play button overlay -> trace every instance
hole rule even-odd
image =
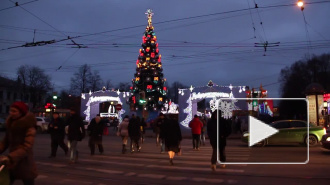
[[[250,136],[249,141],[249,147],[250,147],[263,140],[279,132],[278,130],[272,127],[257,119],[252,116],[249,116],[249,132]]]
[[[316,127],[308,126],[313,120],[317,120],[315,108],[315,104],[310,103],[309,99],[303,98],[239,98],[247,95],[242,92],[240,95],[240,91],[235,92],[233,87],[233,96],[225,97],[217,99],[217,108],[222,118],[217,120],[218,127],[217,131],[218,133],[217,162],[221,164],[231,165],[268,164],[307,164],[309,160],[309,144],[306,136],[315,133]],[[232,128],[228,137],[222,135],[228,132],[227,128]],[[314,109],[314,113],[310,111]]]

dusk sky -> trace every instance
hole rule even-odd
[[[269,97],[279,97],[279,85],[278,80],[281,69],[309,56],[329,53],[330,45],[330,1],[314,0],[306,0],[303,12],[296,6],[297,0],[141,0],[37,0],[21,0],[17,1],[20,6],[14,7],[16,1],[1,0],[0,7],[0,75],[15,79],[17,67],[26,64],[37,66],[45,70],[46,74],[50,75],[56,91],[70,88],[70,79],[79,66],[86,64],[92,65],[92,70],[98,70],[103,80],[111,80],[115,86],[120,82],[131,82],[136,68],[136,62],[147,22],[146,11],[151,8],[154,13],[153,21],[163,65],[164,75],[170,84],[176,80],[188,86],[204,86],[210,80],[219,85],[225,85],[259,87],[261,82],[269,92]],[[10,48],[33,42],[34,37],[34,42],[55,40],[55,43],[43,46]],[[267,40],[269,44],[280,42],[277,47],[268,47],[265,53],[263,47],[255,47],[255,43],[264,44]],[[76,44],[80,44],[84,48],[78,48],[69,40],[56,42],[71,36]],[[254,8],[256,3],[259,8]]]

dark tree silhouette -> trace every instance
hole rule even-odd
[[[36,106],[41,106],[46,102],[44,102],[47,93],[52,91],[51,81],[50,76],[46,75],[44,71],[38,67],[29,65],[22,65],[24,66],[20,66],[17,70],[18,80],[17,78],[19,89],[22,89],[23,97],[23,101],[29,101],[25,99],[27,93],[31,94],[30,95],[30,101],[32,104],[33,108],[38,107]]]
[[[307,86],[312,83],[318,83],[322,85],[325,91],[329,92],[330,88],[330,81],[329,83],[330,75],[330,54],[324,54],[319,56],[315,56],[309,60],[301,60],[296,62],[289,67],[287,67],[281,70],[281,74],[279,79],[281,82],[281,87],[280,92],[283,98],[305,98],[306,96],[305,91]],[[306,103],[302,101],[281,101],[279,107],[280,114],[286,119],[299,118],[302,114],[306,115]]]

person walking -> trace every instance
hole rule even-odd
[[[4,138],[0,142],[0,154],[4,153],[8,148],[8,154],[0,156],[0,164],[4,164],[9,170],[10,180],[10,184],[13,184],[17,180],[22,180],[24,185],[34,185],[35,178],[38,176],[36,165],[34,160],[33,151],[33,147],[35,139],[36,133],[36,119],[34,115],[28,111],[28,106],[23,102],[15,102],[10,106],[9,115],[6,121],[6,127],[7,129]]]
[[[199,146],[200,142],[200,137],[203,126],[203,124],[200,120],[196,114],[191,122],[190,120],[189,127],[191,128],[192,134],[193,149],[196,150],[200,150]]]
[[[227,123],[227,122],[228,121],[221,117],[221,111],[219,110],[220,111],[215,111],[213,112],[210,120],[208,121],[207,126],[207,132],[213,152],[212,151],[211,164],[211,168],[214,172],[216,170],[217,152],[218,147],[219,149],[220,161],[222,162],[226,162],[225,148],[226,144],[226,139],[229,135],[231,131],[230,125],[229,127]],[[217,117],[219,120],[219,124],[218,128],[219,136],[219,140],[217,140]],[[221,168],[225,168],[225,164],[221,164]]]
[[[68,138],[69,144],[70,162],[68,163],[72,164],[76,163],[76,162],[78,158],[78,154],[77,147],[78,141],[82,141],[82,140],[85,136],[85,130],[83,122],[80,116],[77,114],[75,109],[73,108],[70,109],[70,114],[71,114],[68,120]]]
[[[202,121],[203,126],[201,131],[200,144],[201,145],[205,146],[205,136],[207,125],[206,117],[204,116],[202,117],[200,117],[201,123]]]
[[[156,135],[156,146],[160,146],[161,142],[160,144],[161,141],[160,140],[160,129],[161,125],[162,121],[161,123],[161,118],[159,117],[163,116],[163,112],[162,114],[161,112],[155,121],[153,126],[154,132]]]
[[[165,119],[165,115],[162,113],[160,113],[159,116],[156,121],[157,128],[159,129],[158,142],[161,144],[159,144],[161,147],[161,153],[164,153],[165,151],[165,144],[164,131]]]
[[[143,143],[145,138],[144,139],[145,129],[146,125],[147,126],[144,118],[142,117],[141,121],[140,122],[140,130],[141,134],[140,132],[141,138],[141,143]]]
[[[127,150],[126,148],[129,135],[128,133],[129,117],[130,116],[126,115],[121,123],[119,124],[118,129],[118,136],[121,136],[122,138],[122,154],[125,154]]]
[[[170,163],[170,165],[174,165],[173,160],[175,153],[176,153],[180,152],[181,148],[180,147],[180,143],[182,139],[182,136],[180,127],[178,122],[172,119],[164,118],[164,120],[162,130],[163,128],[162,133],[164,137],[165,144],[165,148],[168,152]]]
[[[131,153],[135,152],[134,151],[134,144],[137,149],[138,152],[140,152],[140,148],[141,149],[139,145],[140,135],[140,129],[139,127],[140,123],[140,118],[138,116],[136,117],[133,115],[129,122],[128,129],[129,136],[131,141],[130,142]]]
[[[89,134],[89,145],[91,153],[91,155],[94,155],[95,153],[95,145],[97,145],[99,150],[100,154],[103,154],[104,150],[102,143],[102,139],[103,131],[105,127],[105,123],[104,122],[101,118],[99,114],[97,114],[97,116],[91,120],[90,124],[88,126],[87,130]]]
[[[58,146],[60,146],[63,150],[65,153],[66,156],[68,152],[68,148],[67,146],[64,142],[65,134],[65,124],[63,120],[59,117],[59,113],[58,112],[54,112],[53,115],[53,117],[48,126],[48,132],[50,133],[51,139],[51,156],[50,154],[49,158],[55,158],[56,156]]]
[[[118,129],[119,121],[117,117],[114,117],[113,123],[114,127],[113,131],[114,129],[114,131],[118,131]]]

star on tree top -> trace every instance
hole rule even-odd
[[[145,14],[147,15],[148,21],[148,26],[151,27],[152,25],[152,17],[154,14],[151,9],[148,9]]]

